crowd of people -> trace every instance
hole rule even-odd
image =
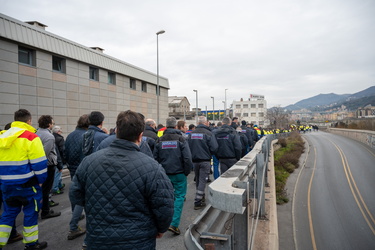
[[[114,128],[108,131],[104,126],[105,116],[98,110],[79,117],[76,128],[64,140],[61,127],[55,125],[53,117],[49,115],[42,115],[38,120],[38,129],[31,127],[31,113],[23,108],[14,113],[14,121],[6,126],[0,134],[0,180],[3,210],[0,220],[0,249],[7,244],[23,239],[26,249],[43,249],[47,247],[47,243],[38,240],[38,218],[47,219],[59,216],[62,214],[50,208],[59,204],[52,200],[53,195],[63,194],[65,186],[62,182],[61,174],[64,164],[68,168],[72,182],[69,192],[72,212],[67,239],[72,240],[85,234],[82,249],[154,249],[156,245],[156,238],[160,238],[167,230],[176,235],[181,235],[179,227],[187,189],[187,177],[193,170],[196,184],[194,209],[201,209],[206,206],[205,191],[211,172],[215,179],[225,172],[252,149],[256,142],[269,132],[245,121],[240,122],[236,116],[232,119],[227,117],[216,124],[210,123],[205,116],[198,117],[198,123],[187,125],[185,121],[178,121],[173,117],[167,117],[165,125],[157,125],[154,120],[129,110],[119,113]],[[15,220],[22,208],[25,215],[23,236],[16,231]],[[86,229],[79,226],[79,221],[86,218]],[[276,130],[271,133],[281,132]]]

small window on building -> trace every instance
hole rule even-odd
[[[246,109],[244,108],[248,108],[248,104],[243,104],[243,108]]]
[[[258,108],[263,108],[265,106],[262,104],[258,104]]]
[[[19,63],[20,63],[31,66],[36,66],[35,54],[35,50],[34,50],[27,48],[23,47],[19,47],[18,50],[18,59]]]
[[[256,113],[251,113],[251,117],[256,117]]]
[[[99,81],[99,69],[94,67],[89,67],[89,78],[90,80]]]
[[[147,83],[146,82],[142,82],[142,92],[147,92]]]
[[[259,112],[259,117],[264,117],[264,113],[263,112]]]
[[[52,67],[53,71],[56,71],[61,73],[65,73],[66,72],[65,69],[65,59],[63,58],[58,57],[54,56],[52,56]]]
[[[264,125],[264,121],[259,121],[259,125],[261,126]]]
[[[130,89],[136,90],[136,80],[134,79],[130,79]]]
[[[116,85],[116,74],[112,72],[108,72],[108,83],[114,85]]]
[[[240,109],[241,107],[241,105],[240,104],[236,104],[236,109]]]
[[[248,113],[243,113],[243,117],[248,117]]]
[[[236,113],[235,116],[237,117],[241,117],[241,113]]]
[[[256,108],[256,104],[251,104],[251,108]]]

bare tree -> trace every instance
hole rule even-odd
[[[275,129],[288,128],[289,120],[289,114],[284,109],[279,106],[275,107],[273,107],[267,110],[266,120],[267,119],[268,119],[270,124],[270,128],[273,129]]]

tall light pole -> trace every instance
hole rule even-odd
[[[224,107],[225,113],[225,117],[227,117],[227,90],[229,89],[225,89],[225,102]]]
[[[213,114],[212,112],[213,116],[213,123],[215,119],[215,116],[214,109],[215,111],[214,106],[214,97],[211,97],[213,101]]]
[[[196,125],[198,125],[198,90],[194,90],[192,91],[196,92]]]
[[[158,37],[161,33],[162,34],[166,32],[164,30],[160,30],[160,31],[156,33],[157,37],[157,87],[156,91],[157,97],[157,124],[160,124],[159,119],[159,103],[160,95],[159,78],[159,58],[158,41]]]
[[[226,102],[224,101],[222,101],[224,105],[224,111],[223,114],[224,112],[223,117],[224,118],[226,114]],[[220,119],[219,118],[219,120],[220,120]]]

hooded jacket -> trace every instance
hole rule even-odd
[[[47,161],[41,140],[35,133],[36,129],[26,123],[18,121],[12,123],[11,128],[0,132],[0,182],[4,185],[17,185],[25,183],[36,177],[39,184],[43,183],[47,176]]]
[[[218,129],[213,132],[217,140],[219,147],[215,155],[219,159],[225,159],[236,158],[237,160],[241,159],[242,147],[240,139],[240,137],[234,129],[228,125],[224,125],[219,129]]]

